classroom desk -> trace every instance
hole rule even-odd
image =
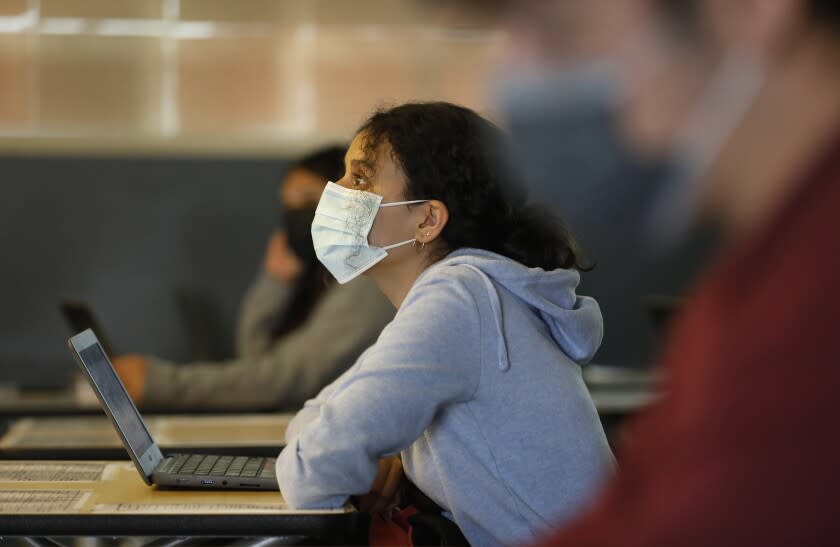
[[[658,369],[640,369],[629,367],[593,364],[587,364],[582,369],[582,376],[587,385],[592,389],[639,389],[643,388],[649,389],[661,382],[661,374]]]
[[[604,419],[622,418],[633,414],[654,400],[658,397],[661,380],[661,374],[655,370],[642,370],[625,367],[620,367],[591,364],[583,367],[582,374],[600,416]]]
[[[101,408],[95,396],[91,398],[86,396],[80,389],[74,386],[63,390],[20,390],[12,386],[0,385],[0,418],[10,419],[25,416],[57,415],[66,414],[98,414],[102,412]]]
[[[275,456],[283,446],[286,428],[293,414],[238,414],[234,415],[166,416],[151,416],[144,419],[154,439],[165,453],[182,452],[247,455],[245,456]],[[0,439],[0,459],[74,459],[122,460],[126,458],[126,451],[109,419],[104,416],[47,417],[22,418],[12,421]]]
[[[95,394],[86,381],[77,381],[74,385],[58,390],[39,390],[29,389],[21,390],[9,385],[0,384],[0,420],[7,421],[22,417],[39,416],[49,416],[80,415],[97,416],[103,414],[101,406]],[[230,414],[232,410],[221,408],[179,408],[151,407],[142,404],[140,409],[144,416],[157,415],[193,415],[197,414],[208,415],[223,415]],[[276,410],[259,408],[246,410],[250,413],[276,413]]]
[[[590,364],[582,368],[583,378],[589,390],[608,439],[614,448],[619,445],[623,436],[627,420],[643,408],[655,400],[660,395],[661,373],[655,369],[638,369],[594,364]]]
[[[320,539],[324,543],[346,543],[356,530],[360,514],[349,503],[339,510],[290,510],[279,492],[167,490],[146,486],[131,462],[58,462],[0,461],[0,529],[5,536],[303,536]]]
[[[602,418],[612,416],[628,416],[633,414],[653,401],[657,398],[658,393],[653,390],[647,389],[639,389],[635,390],[591,390],[590,393],[597,409],[598,413]]]
[[[613,448],[617,448],[621,443],[624,436],[625,426],[630,418],[640,410],[655,400],[661,393],[650,387],[622,388],[600,388],[596,389],[590,388],[590,392],[609,442]]]

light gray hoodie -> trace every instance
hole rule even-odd
[[[351,495],[367,493],[377,473],[379,458],[400,452],[407,477],[450,514],[473,545],[524,543],[582,511],[613,466],[613,459],[593,403],[581,378],[581,364],[592,358],[602,339],[602,318],[596,301],[574,294],[580,278],[577,271],[530,268],[491,252],[463,248],[427,269],[416,281],[396,315],[377,340],[348,371],[303,407],[286,432],[287,447],[277,459],[277,477],[285,499],[295,507],[318,508],[340,505]]]

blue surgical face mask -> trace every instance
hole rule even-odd
[[[316,255],[321,262],[340,284],[347,283],[386,258],[389,250],[416,242],[413,238],[382,247],[373,246],[367,241],[375,218],[380,208],[421,203],[429,200],[417,200],[394,202],[382,204],[382,196],[370,192],[349,189],[328,181],[318,204],[312,224],[312,238]]]

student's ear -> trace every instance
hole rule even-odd
[[[436,200],[430,200],[430,201],[420,204],[419,211],[421,218],[416,230],[414,236],[418,243],[427,244],[437,239],[447,223],[449,216],[448,209],[443,202]]]

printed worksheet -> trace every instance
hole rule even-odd
[[[106,462],[41,462],[37,463],[27,462],[0,462],[0,482],[78,482],[97,481],[102,479],[107,466]]]
[[[168,514],[177,513],[196,514],[219,513],[281,513],[291,511],[286,503],[277,503],[248,504],[226,503],[186,503],[180,504],[174,503],[154,504],[132,503],[108,504],[98,504],[93,507],[93,513],[131,513],[154,514]]]
[[[0,514],[18,513],[28,514],[39,513],[74,512],[79,510],[84,504],[91,492],[87,490],[1,490],[0,495]]]

